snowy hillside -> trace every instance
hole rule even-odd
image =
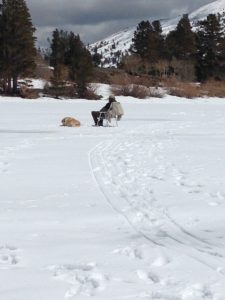
[[[103,55],[103,67],[116,66],[118,61],[120,61],[121,55],[125,54],[129,51],[136,26],[129,28],[114,34],[102,40],[90,45],[89,48],[93,53],[96,48],[97,52]],[[225,0],[218,0],[206,5],[205,5],[193,12],[188,15],[192,23],[193,28],[198,20],[204,19],[207,15],[211,13],[215,14],[219,13],[221,14],[225,14]],[[172,19],[166,20],[161,20],[163,31],[166,34],[175,28],[181,17],[182,16],[177,17]]]
[[[195,27],[196,22],[205,18],[210,14],[218,14],[224,15],[225,13],[225,0],[218,0],[208,4],[201,7],[195,11],[189,14],[189,18],[191,22],[193,27]],[[163,31],[167,34],[170,31],[174,29],[179,21],[180,17],[179,17],[166,21],[162,22]]]
[[[197,19],[198,20],[205,18],[208,14],[215,14],[219,13],[221,14],[225,13],[225,1],[223,0],[218,0],[202,7],[190,14],[190,18],[193,20]]]
[[[37,101],[4,98],[0,98],[0,183],[0,300],[124,300],[225,300],[225,228],[224,224],[225,194],[224,180],[225,176],[225,99],[204,99],[188,100],[167,96],[163,99],[137,100],[132,98],[118,97],[124,108],[125,114],[118,127],[92,127],[91,110],[97,110],[105,104],[105,100],[98,101],[41,99]],[[60,127],[60,120],[66,116],[74,116],[82,122],[81,128]],[[107,86],[102,86],[103,95],[107,95]]]

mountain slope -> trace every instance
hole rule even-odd
[[[130,47],[132,43],[132,40],[136,26],[130,27],[125,29],[110,36],[102,40],[92,44],[89,46],[89,50],[93,53],[96,51],[103,56],[102,63],[102,67],[112,67],[117,65],[123,55],[129,52]],[[197,21],[201,20],[207,17],[211,13],[215,14],[219,13],[223,15],[225,20],[225,0],[218,0],[201,7],[195,11],[188,15],[194,28]],[[174,18],[165,20],[161,20],[161,22],[164,34],[166,34],[175,28],[181,17],[179,16]]]

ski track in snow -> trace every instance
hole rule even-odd
[[[166,145],[155,137],[160,134],[160,130],[150,128],[149,134],[144,133],[147,129],[145,125],[145,128],[131,131],[125,136],[119,136],[111,140],[107,139],[96,146],[89,154],[90,166],[96,181],[105,198],[116,212],[122,215],[127,221],[136,233],[143,237],[146,241],[160,249],[169,249],[178,254],[181,252],[186,256],[214,272],[224,277],[225,273],[223,269],[225,262],[225,256],[224,245],[218,243],[215,244],[195,234],[178,223],[169,212],[166,206],[162,205],[155,194],[155,187],[161,184],[162,190],[164,186],[174,186],[184,193],[193,194],[206,193],[206,188],[200,182],[192,180],[192,175],[179,169],[174,163],[167,160],[166,155]],[[193,299],[216,299],[211,291],[209,286],[201,285],[196,285],[192,286],[187,286],[183,291],[179,291],[178,296],[161,293],[160,292],[152,293],[150,299],[182,299],[186,300]],[[167,285],[164,278],[159,277],[150,271],[138,270],[136,271],[138,278],[152,284],[160,284],[160,289],[163,290],[162,285]],[[114,253],[125,254],[126,256],[138,259],[144,259],[141,252],[140,248],[130,247],[123,249],[115,249]],[[159,257],[153,265],[161,267],[176,259],[176,257]],[[209,203],[209,205],[219,205],[225,198],[223,193],[219,191],[215,194],[207,193],[211,197],[217,198],[214,202]],[[176,147],[176,140],[171,137],[166,140],[171,146]]]

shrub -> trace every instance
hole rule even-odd
[[[202,94],[209,97],[215,97],[224,98],[225,96],[225,82],[223,81],[217,81],[212,79],[202,84],[201,88],[202,90]]]
[[[103,96],[99,95],[96,93],[97,87],[89,84],[87,87],[87,88],[84,94],[84,98],[90,100],[100,100],[102,97]]]
[[[21,86],[19,90],[19,94],[22,98],[29,99],[36,99],[40,97],[39,94],[42,91],[38,89],[30,89],[25,86]]]
[[[141,85],[147,87],[158,87],[159,85],[159,78],[157,77],[155,77],[147,75],[143,75],[139,76],[133,76],[132,78],[132,82],[130,82],[137,85]]]
[[[195,69],[195,64],[193,61],[187,60],[180,60],[173,58],[171,62],[170,63],[170,67],[176,77],[182,81],[194,81],[196,80]]]
[[[35,78],[39,78],[43,79],[47,81],[51,81],[50,80],[53,74],[53,69],[50,67],[49,66],[48,62],[45,60],[44,59],[40,53],[37,53],[36,57],[35,58],[36,67],[35,68],[33,71],[33,74],[31,76]]]
[[[165,91],[161,89],[153,87],[151,87],[150,86],[149,91],[148,97],[159,98],[163,98],[165,93]]]
[[[146,87],[138,85],[131,84],[129,85],[113,85],[111,89],[112,93],[118,96],[122,95],[123,96],[131,96],[133,97],[142,99],[147,97],[148,95],[148,90]]]
[[[200,86],[196,84],[187,82],[183,82],[178,80],[174,77],[168,79],[163,81],[163,84],[167,89],[168,94],[171,95],[179,97],[183,97],[185,98],[192,99],[197,97],[201,97],[202,93]]]
[[[160,90],[159,90],[156,88],[149,88],[145,86],[141,85],[131,84],[129,85],[113,85],[111,88],[112,93],[118,96],[129,96],[141,99],[144,99],[148,97],[153,97],[162,98],[163,96],[163,95]]]
[[[142,59],[138,56],[134,54],[132,55],[127,55],[124,57],[123,58],[121,62],[121,66],[120,67],[126,72],[130,74],[131,74],[135,75],[140,73],[140,67],[142,64]]]
[[[197,86],[192,85],[188,84],[184,84],[179,87],[174,87],[169,90],[169,94],[174,96],[186,98],[191,99],[199,97],[201,97],[201,89]]]
[[[60,86],[60,85],[55,86],[51,84],[46,84],[44,88],[44,94],[47,96],[57,98],[68,98],[75,99],[79,98],[78,92],[77,91],[77,87],[76,83],[70,82],[64,82],[63,85]],[[92,86],[93,85],[88,85],[86,89],[82,98],[92,100],[98,100],[102,98],[102,96],[98,95],[96,92],[96,87]]]
[[[77,98],[76,88],[73,84],[69,83],[68,83],[64,85],[60,87],[61,86],[53,86],[50,84],[46,84],[44,88],[44,95],[51,97],[58,98],[64,97],[67,98]]]

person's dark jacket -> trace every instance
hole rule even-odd
[[[110,101],[99,111],[102,112],[107,112],[110,108],[112,102],[116,102],[116,100],[112,101]]]

